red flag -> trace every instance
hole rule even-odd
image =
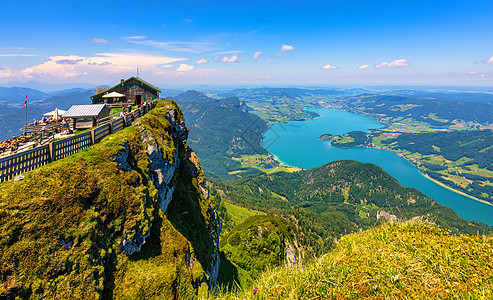
[[[27,94],[24,102],[24,106],[22,107],[26,107],[27,105]]]

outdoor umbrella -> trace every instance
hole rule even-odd
[[[49,112],[44,114],[44,116],[52,116],[55,118],[53,119],[58,119],[58,117],[63,115],[63,114],[67,111],[63,110],[57,108],[53,111],[51,111]]]
[[[111,93],[104,95],[103,98],[115,98],[124,97],[126,96],[117,92],[111,92]]]

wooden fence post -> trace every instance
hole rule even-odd
[[[53,143],[49,143],[49,160],[51,161],[55,161],[55,156]]]

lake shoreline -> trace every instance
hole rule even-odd
[[[491,203],[485,200],[483,200],[467,194],[463,192],[452,188],[444,184],[439,181],[432,178],[428,175],[423,173],[420,171],[421,174],[428,179],[433,182],[451,191],[474,200],[488,205],[493,206],[493,203]]]
[[[462,191],[453,188],[431,177],[425,173],[422,172],[421,168],[414,163],[414,162],[409,160],[398,152],[392,149],[386,149],[364,146],[362,146],[358,148],[363,148],[374,149],[383,150],[391,152],[400,157],[404,159],[417,168],[421,174],[429,180],[451,191],[474,200],[488,205],[493,206],[493,203],[491,203],[485,200],[477,198]],[[331,144],[332,146],[337,147],[342,149],[357,148],[359,147],[341,147],[335,146]]]
[[[444,206],[450,207],[464,219],[476,220],[493,226],[493,205],[487,202],[452,188],[425,176],[424,172],[411,161],[389,149],[384,149],[366,146],[362,147],[342,148],[330,145],[330,142],[322,141],[318,139],[322,133],[329,133],[333,135],[339,135],[352,131],[366,131],[372,128],[377,128],[383,126],[378,121],[370,117],[339,109],[314,108],[313,110],[322,116],[308,122],[295,121],[284,124],[281,132],[278,124],[270,126],[263,137],[276,142],[269,144],[268,151],[276,161],[285,166],[294,166],[305,169],[315,168],[332,161],[343,160],[353,160],[365,163],[372,163],[378,165],[398,181],[402,186],[415,188]]]
[[[346,147],[341,147],[332,145],[332,140],[329,139],[325,140],[319,138],[326,134],[322,134],[318,139],[322,141],[331,141],[331,146],[336,147],[343,149],[356,148],[360,147],[361,148],[376,149],[388,151],[393,153],[399,157],[403,158],[418,169],[421,174],[429,180],[451,191],[460,195],[464,196],[481,203],[493,206],[493,203],[487,201],[468,194],[462,191],[453,188],[437,180],[422,172],[421,168],[414,162],[409,160],[403,155],[401,155],[398,151],[391,149],[380,148],[372,146],[368,146]],[[370,118],[375,120],[379,123],[379,120],[372,117],[349,110],[341,109],[343,110],[352,113]],[[387,128],[389,126],[384,124],[384,128]]]

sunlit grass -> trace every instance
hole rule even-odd
[[[211,299],[491,299],[493,295],[493,236],[454,236],[432,225],[419,224],[393,225],[387,224],[364,232],[345,236],[333,251],[299,268],[280,268],[268,271],[249,290],[219,291],[217,296],[210,296]]]

